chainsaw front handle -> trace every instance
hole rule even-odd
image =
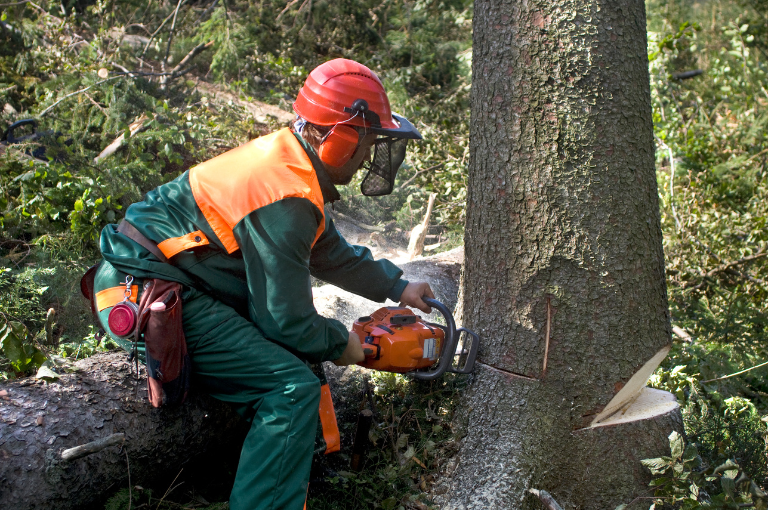
[[[437,368],[425,371],[421,370],[412,371],[405,374],[419,380],[433,380],[438,378],[448,371],[455,373],[467,374],[473,371],[479,344],[479,336],[475,333],[465,328],[456,329],[455,321],[451,312],[444,304],[434,299],[425,296],[421,298],[427,305],[438,310],[444,318],[446,322],[446,326],[439,326],[445,331],[445,338],[439,359]],[[472,343],[467,355],[466,363],[463,368],[459,369],[453,366],[453,361],[462,331],[466,333],[472,338]]]

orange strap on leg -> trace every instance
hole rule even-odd
[[[337,422],[329,385],[327,383],[321,386],[321,394],[319,410],[319,414],[324,438],[326,445],[326,449],[325,454],[333,453],[340,450],[340,434]]]

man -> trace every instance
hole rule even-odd
[[[144,201],[130,206],[120,226],[108,225],[99,241],[104,259],[95,277],[96,305],[101,322],[127,349],[132,341],[110,330],[110,313],[120,303],[140,300],[143,279],[157,278],[182,284],[183,328],[192,365],[193,386],[235,406],[250,423],[229,505],[234,509],[301,508],[305,502],[320,400],[320,384],[306,364],[330,360],[341,366],[364,360],[359,338],[338,321],[319,316],[312,303],[311,275],[378,302],[389,299],[430,312],[422,297],[434,297],[427,283],[410,283],[400,278],[402,271],[386,260],[374,261],[368,249],[347,244],[324,214],[324,204],[340,198],[334,185],[349,183],[356,171],[374,155],[361,187],[366,195],[381,195],[391,192],[396,172],[403,161],[407,140],[422,138],[406,119],[391,113],[387,96],[377,76],[364,65],[339,58],[319,66],[309,75],[293,107],[298,116],[292,127],[255,140],[190,169],[176,179],[148,193]]]

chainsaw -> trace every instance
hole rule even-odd
[[[366,359],[358,365],[375,370],[405,374],[420,380],[431,380],[439,378],[447,371],[462,374],[467,374],[473,371],[479,345],[479,336],[466,328],[456,328],[454,319],[449,309],[439,301],[423,297],[424,302],[441,313],[446,322],[446,326],[425,321],[408,308],[396,307],[385,307],[378,310],[370,316],[361,317],[354,324],[352,329],[360,338]],[[463,340],[461,348],[458,347],[463,332],[467,335]],[[458,366],[453,365],[458,356]]]

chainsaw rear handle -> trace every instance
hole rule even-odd
[[[36,134],[38,123],[35,119],[25,119],[13,123],[8,128],[3,135],[1,140],[4,140],[11,144],[22,142],[28,139],[34,139]],[[30,135],[19,137],[15,137],[14,130],[30,124],[33,129],[33,133]]]
[[[456,329],[455,321],[451,312],[445,305],[438,301],[425,296],[421,298],[427,305],[438,310],[444,318],[446,322],[446,327],[441,327],[445,332],[445,338],[439,359],[437,369],[422,371],[417,370],[405,374],[419,380],[433,380],[438,378],[448,371],[455,373],[467,374],[472,372],[476,357],[479,344],[479,336],[473,332],[464,328]],[[472,344],[468,353],[466,363],[462,369],[458,369],[453,366],[453,360],[460,337],[462,331],[466,333],[472,338]]]

